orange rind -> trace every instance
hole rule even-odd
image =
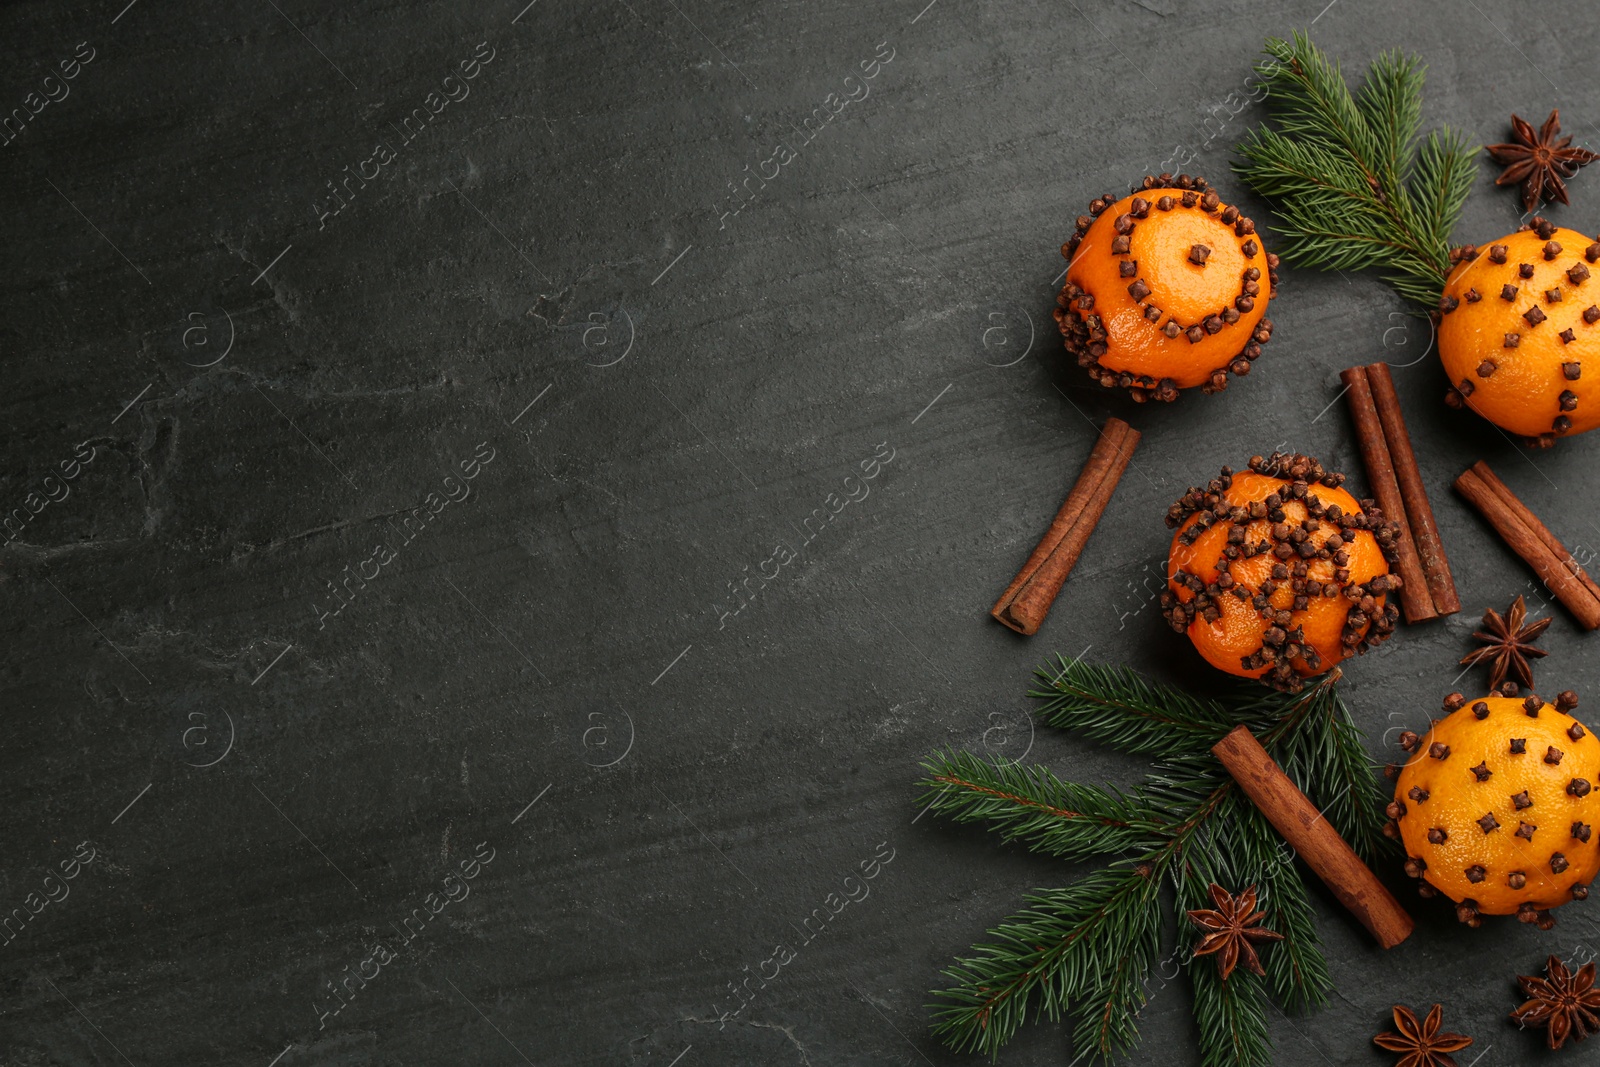
[[[1117,200],[1109,194],[1091,201],[1089,214],[1078,217],[1075,233],[1061,248],[1070,263],[1055,315],[1067,349],[1102,386],[1127,388],[1136,401],[1176,399],[1180,390],[1197,386],[1208,393],[1226,388],[1229,375],[1246,375],[1274,329],[1264,313],[1276,289],[1278,257],[1264,251],[1253,221],[1225,203],[1204,179],[1166,174],[1145,178],[1130,196]]]
[[[1361,654],[1391,634],[1399,615],[1388,594],[1402,585],[1389,571],[1397,529],[1370,501],[1359,501],[1339,487],[1343,479],[1307,456],[1276,453],[1269,458],[1253,457],[1248,471],[1235,474],[1227,468],[1205,488],[1192,488],[1168,512],[1166,523],[1177,530],[1168,557],[1168,587],[1160,600],[1170,626],[1190,639],[1203,658],[1221,670],[1292,692],[1301,690],[1304,679],[1326,671],[1352,653]]]
[[[1600,260],[1600,242],[1537,217],[1526,226],[1484,248],[1460,248],[1451,255],[1457,262],[1447,280],[1439,306],[1438,346],[1441,362],[1451,384],[1445,399],[1452,407],[1471,409],[1497,426],[1540,447],[1548,447],[1559,437],[1600,427],[1600,280],[1592,276]]]
[[[1399,772],[1387,833],[1400,838],[1407,854],[1406,872],[1416,879],[1424,897],[1441,893],[1457,903],[1458,919],[1475,927],[1484,915],[1511,915],[1548,929],[1551,908],[1588,895],[1588,886],[1600,872],[1600,788],[1600,743],[1571,713],[1578,699],[1568,690],[1552,705],[1535,696],[1496,695],[1468,702],[1459,692],[1445,699],[1446,715],[1421,736],[1404,732],[1399,743],[1411,755]],[[1503,690],[1515,694],[1518,687],[1510,682]]]

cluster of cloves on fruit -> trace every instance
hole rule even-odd
[[[1596,347],[1592,328],[1600,323],[1600,303],[1583,290],[1600,258],[1600,243],[1535,216],[1519,230],[1484,249],[1469,245],[1451,251],[1452,271],[1438,305],[1441,358],[1453,382],[1444,398],[1452,408],[1470,407],[1537,446],[1548,447],[1559,437],[1575,430],[1582,388],[1546,386],[1545,381],[1575,383],[1581,378],[1583,353]],[[1514,390],[1486,405],[1481,394],[1491,377],[1513,367]],[[1468,315],[1474,322],[1458,334],[1445,328],[1452,316]],[[1575,252],[1567,252],[1557,236],[1573,245],[1578,238],[1586,244],[1580,260]],[[1576,427],[1579,431],[1594,425],[1592,417]],[[1469,313],[1462,305],[1481,305]]]
[[[1225,389],[1229,373],[1244,376],[1272,334],[1272,323],[1257,311],[1276,291],[1278,256],[1269,253],[1262,259],[1254,222],[1223,202],[1204,178],[1165,173],[1144,178],[1130,197],[1120,200],[1110,193],[1093,200],[1061,252],[1071,265],[1054,315],[1068,350],[1101,386],[1128,388],[1135,401],[1175,401],[1181,389],[1199,384],[1207,394]],[[1213,241],[1230,227],[1243,257],[1236,290],[1224,305],[1184,315],[1184,321],[1162,307],[1173,294],[1153,291],[1135,257],[1134,233],[1142,223],[1156,224],[1169,212],[1197,211],[1216,221],[1205,239]],[[1160,351],[1161,338],[1172,342],[1183,336],[1192,347],[1242,322],[1249,337],[1219,364],[1192,365],[1192,358]],[[1103,276],[1097,271],[1074,271],[1080,259],[1091,255],[1109,257],[1117,262],[1116,279],[1125,289],[1095,292],[1089,278]],[[1214,248],[1200,240],[1188,243],[1187,262],[1200,269],[1208,266]],[[1091,229],[1113,208],[1117,210],[1098,250],[1083,244]],[[1151,335],[1141,338],[1130,335],[1141,320]],[[1265,264],[1269,291],[1263,295],[1261,262]],[[1118,337],[1108,332],[1107,321],[1114,318]]]
[[[1211,583],[1179,567],[1171,578],[1196,594],[1186,602],[1167,590],[1160,601],[1171,628],[1185,633],[1197,616],[1211,623],[1221,618],[1217,601],[1228,595],[1250,603],[1266,626],[1260,648],[1241,661],[1246,671],[1271,666],[1263,681],[1280,688],[1298,688],[1300,681],[1291,661],[1300,658],[1313,673],[1322,670],[1322,658],[1295,622],[1295,612],[1305,612],[1313,597],[1344,598],[1352,602],[1340,636],[1346,652],[1362,653],[1388,637],[1396,627],[1400,612],[1391,602],[1378,603],[1377,598],[1401,586],[1398,575],[1380,574],[1363,583],[1351,582],[1347,545],[1356,530],[1371,533],[1391,563],[1398,529],[1369,499],[1361,501],[1362,512],[1348,513],[1337,504],[1323,505],[1313,486],[1340,487],[1344,475],[1326,471],[1318,461],[1305,455],[1277,453],[1270,457],[1253,456],[1248,465],[1255,473],[1287,481],[1283,489],[1247,506],[1230,503],[1225,496],[1234,479],[1228,467],[1204,489],[1192,488],[1169,508],[1165,522],[1175,529],[1196,515],[1196,521],[1179,535],[1179,541],[1190,544],[1219,523],[1229,524],[1227,543],[1215,565],[1218,575]],[[1233,563],[1265,553],[1274,557],[1269,579],[1260,582],[1254,592],[1235,582],[1229,571]],[[1303,502],[1307,517],[1295,524],[1287,523],[1283,505],[1290,500]],[[1333,566],[1332,580],[1322,581],[1307,576],[1310,562],[1321,560]],[[1285,585],[1294,593],[1288,609],[1273,606],[1272,596]],[[1269,523],[1266,538],[1250,541],[1249,528],[1259,522]],[[1312,536],[1326,525],[1336,528],[1319,542]]]
[[[1600,855],[1591,844],[1600,807],[1591,796],[1600,763],[1600,746],[1571,714],[1579,700],[1571,690],[1560,693],[1552,706],[1533,693],[1519,699],[1517,682],[1507,681],[1494,696],[1474,701],[1454,692],[1444,699],[1445,718],[1433,722],[1425,738],[1406,730],[1397,739],[1409,762],[1389,774],[1398,780],[1384,833],[1402,839],[1407,853],[1405,869],[1425,899],[1444,893],[1456,902],[1456,918],[1473,928],[1481,925],[1483,916],[1515,914],[1518,920],[1548,930],[1556,924],[1550,909],[1568,901],[1588,899],[1590,881],[1600,872]]]

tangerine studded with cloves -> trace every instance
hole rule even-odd
[[[1118,200],[1110,194],[1094,199],[1061,252],[1070,263],[1055,315],[1068,352],[1103,386],[1127,388],[1135,400],[1175,401],[1181,389],[1199,386],[1207,393],[1225,389],[1230,375],[1245,376],[1273,332],[1271,320],[1264,317],[1268,301],[1276,291],[1278,258],[1264,250],[1253,221],[1222,201],[1204,178],[1165,174],[1145,177],[1130,196]]]
[[[1453,266],[1438,308],[1438,344],[1440,359],[1451,384],[1445,399],[1452,407],[1467,408],[1534,445],[1548,447],[1559,437],[1600,427],[1600,278],[1600,241],[1535,216],[1524,228],[1485,247],[1466,247],[1452,252]]]
[[[1247,471],[1236,474],[1227,467],[1204,488],[1192,488],[1168,510],[1166,525],[1177,530],[1169,552],[1168,587],[1160,596],[1164,614],[1171,628],[1188,636],[1205,660],[1229,674],[1258,679],[1281,690],[1299,691],[1304,678],[1324,672],[1352,653],[1362,653],[1392,633],[1399,615],[1388,594],[1402,585],[1389,571],[1398,529],[1369,501],[1358,501],[1340,487],[1343,477],[1304,455],[1276,453],[1269,457],[1252,457]]]
[[[1473,701],[1452,693],[1443,706],[1448,715],[1420,736],[1407,730],[1398,740],[1410,757],[1399,773],[1387,832],[1401,839],[1407,855],[1405,867],[1425,897],[1442,893],[1457,903],[1457,918],[1471,926],[1479,926],[1483,915],[1512,915],[1546,929],[1555,924],[1549,909],[1587,897],[1589,884],[1600,872],[1600,790],[1600,742],[1570,712],[1577,707],[1577,696],[1567,690],[1550,705],[1537,696],[1491,695]]]

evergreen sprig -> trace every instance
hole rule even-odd
[[[1373,61],[1359,90],[1352,95],[1339,67],[1298,31],[1290,39],[1268,38],[1264,49],[1268,57],[1255,67],[1267,88],[1266,105],[1276,128],[1267,124],[1251,132],[1237,148],[1244,161],[1233,168],[1278,212],[1275,248],[1290,263],[1340,270],[1375,268],[1402,295],[1431,309],[1437,306],[1450,265],[1448,240],[1475,179],[1477,146],[1447,127],[1429,133],[1418,148],[1425,67],[1417,57],[1388,51]]]
[[[1359,735],[1335,685],[1337,673],[1300,695],[1244,688],[1227,701],[1209,700],[1146,679],[1131,670],[1059,659],[1036,674],[1042,684],[1031,692],[1045,721],[1126,751],[1159,756],[1141,787],[1128,793],[1063,781],[1047,768],[960,752],[935,753],[924,764],[929,809],[964,823],[979,823],[1038,852],[1071,860],[1115,855],[1113,863],[1065,887],[1029,893],[1025,906],[943,973],[953,984],[935,994],[933,1031],[955,1050],[996,1054],[1029,1017],[1071,1020],[1074,1043],[1082,1057],[1107,1060],[1130,1051],[1138,1042],[1137,1019],[1162,950],[1163,885],[1172,885],[1179,911],[1208,906],[1206,890],[1214,882],[1236,892],[1256,884],[1268,926],[1285,936],[1264,954],[1265,979],[1239,970],[1223,982],[1210,959],[1190,959],[1185,923],[1171,959],[1185,959],[1193,984],[1204,1067],[1263,1067],[1272,1060],[1267,1008],[1272,997],[1292,1011],[1321,1005],[1332,988],[1307,887],[1287,845],[1210,754],[1210,747],[1230,729],[1245,723],[1364,858],[1372,859],[1390,842],[1382,835],[1381,794]]]

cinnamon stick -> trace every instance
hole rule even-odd
[[[1600,601],[1600,585],[1578,564],[1573,556],[1533,512],[1527,508],[1483,461],[1479,461],[1471,468],[1488,486],[1553,552],[1566,570],[1582,583],[1596,599]]]
[[[1129,462],[1141,435],[1124,421],[1115,417],[1108,419],[1080,475],[1045,534],[991,610],[992,617],[1013,630],[1028,635],[1036,633],[1083,550]]]
[[[1439,617],[1415,545],[1392,455],[1373,395],[1367,368],[1359,366],[1342,371],[1341,376],[1347,387],[1348,404],[1372,494],[1385,517],[1399,524],[1400,531],[1395,543],[1396,559],[1394,570],[1403,579],[1400,590],[1401,606],[1408,625]]]
[[[1426,578],[1434,609],[1440,616],[1459,612],[1461,605],[1407,429],[1388,364],[1380,362],[1366,367],[1372,394],[1399,485],[1415,549]]]
[[[1238,726],[1211,749],[1247,795],[1297,853],[1384,948],[1392,948],[1406,939],[1415,928],[1413,919],[1277,764],[1245,726]]]
[[[1511,549],[1530,566],[1545,585],[1588,631],[1600,628],[1600,589],[1541,521],[1480,461],[1463,473],[1454,483],[1457,491],[1479,511]]]

